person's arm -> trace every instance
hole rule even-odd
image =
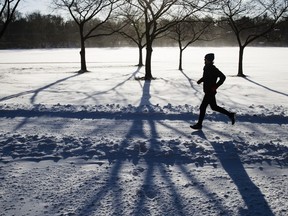
[[[197,81],[197,84],[199,84],[203,82],[203,77],[201,78]]]
[[[219,79],[216,84],[216,89],[223,84],[226,78],[226,77],[221,71],[217,69],[217,71]]]

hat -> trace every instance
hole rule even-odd
[[[214,59],[214,53],[210,53],[206,55],[205,54],[205,59],[212,62]]]

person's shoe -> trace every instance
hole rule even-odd
[[[202,125],[198,123],[194,125],[190,125],[190,128],[197,130],[198,130],[202,129]]]
[[[235,113],[231,113],[230,119],[232,123],[233,126],[235,123]]]

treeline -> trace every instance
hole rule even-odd
[[[44,15],[39,12],[34,12],[23,17],[22,15],[18,13],[8,27],[4,35],[0,41],[0,49],[23,48],[72,48],[80,46],[79,31],[76,23],[72,20],[65,20],[63,17],[54,15]],[[201,36],[201,40],[198,40],[192,44],[198,46],[237,46],[237,42],[235,39],[235,34],[229,30],[228,24],[221,22],[221,18],[218,20],[214,20],[207,31]],[[279,21],[277,28],[258,40],[254,41],[252,45],[257,46],[288,46],[288,17]],[[126,37],[124,37],[119,32],[115,32],[114,34],[107,36],[92,38],[86,42],[86,47],[105,47],[136,46],[133,42]],[[156,40],[155,45],[160,46],[176,46],[176,41],[172,39],[169,34]],[[119,25],[119,19],[116,23],[107,22],[107,28],[113,26]],[[201,19],[194,23],[194,27],[202,23],[208,19],[206,18],[201,23]]]

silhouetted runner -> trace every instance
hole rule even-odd
[[[207,106],[210,104],[211,109],[218,112],[222,113],[228,116],[232,122],[233,126],[235,122],[235,113],[230,112],[221,107],[217,105],[215,96],[217,92],[216,89],[223,84],[226,78],[224,74],[216,67],[214,65],[214,54],[212,53],[208,53],[210,54],[205,55],[205,65],[203,70],[203,74],[202,78],[197,81],[197,85],[203,82],[203,90],[205,94],[201,104],[200,107],[200,113],[198,121],[195,125],[193,125],[189,126],[193,129],[202,129],[202,123],[204,119],[206,111]]]

